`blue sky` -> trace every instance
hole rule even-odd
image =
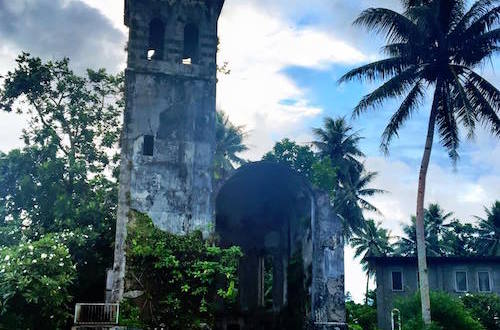
[[[290,137],[302,143],[312,141],[311,128],[320,126],[324,117],[350,116],[352,109],[364,94],[373,89],[375,85],[353,83],[337,85],[338,78],[349,69],[378,58],[382,40],[358,28],[352,27],[351,23],[361,10],[375,5],[399,9],[397,0],[227,0],[219,24],[221,48],[218,61],[228,61],[231,74],[219,77],[217,106],[227,112],[233,123],[245,126],[249,133],[247,143],[251,150],[244,156],[256,161],[280,139]],[[122,24],[123,0],[28,0],[0,1],[0,75],[13,67],[16,55],[23,49],[48,60],[69,56],[76,71],[81,71],[87,67],[104,67],[113,72],[121,71],[125,65],[126,28]],[[398,140],[394,141],[389,158],[379,152],[380,135],[396,103],[390,102],[375,112],[370,112],[353,121],[351,125],[365,138],[360,145],[367,156],[366,165],[368,169],[380,173],[373,186],[387,190],[390,194],[375,197],[372,201],[382,212],[384,216],[373,216],[396,235],[400,233],[400,225],[414,213],[418,172],[429,107],[424,107],[405,127]],[[500,198],[500,143],[481,129],[475,142],[463,142],[461,150],[461,161],[453,168],[444,150],[436,142],[430,167],[427,202],[440,202],[443,207],[462,219],[471,220],[473,215],[483,215],[483,207]],[[14,114],[0,113],[0,151],[5,152],[22,145],[19,138],[27,120]],[[364,278],[359,263],[352,258],[352,251],[346,248],[346,287],[358,301],[362,298]],[[498,87],[499,80],[494,71],[498,63],[497,59],[480,71]]]

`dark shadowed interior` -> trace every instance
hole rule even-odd
[[[238,308],[240,315],[239,320],[232,320],[243,329],[276,329],[282,327],[284,315],[292,312],[288,307],[290,301],[294,301],[293,307],[300,310],[300,314],[306,316],[307,294],[310,283],[312,250],[311,233],[312,198],[309,184],[304,178],[284,165],[267,162],[250,163],[240,169],[221,187],[216,202],[216,231],[222,246],[236,245],[241,247],[245,256],[240,264],[240,275]],[[228,321],[230,327],[235,325]],[[294,310],[295,316],[299,312]]]

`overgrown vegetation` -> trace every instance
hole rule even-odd
[[[168,329],[199,329],[203,323],[213,328],[215,322],[215,314],[218,304],[222,302],[232,304],[237,296],[237,269],[242,253],[239,247],[219,248],[212,239],[204,240],[200,231],[183,236],[179,236],[163,232],[155,227],[149,217],[135,212],[130,225],[127,246],[128,279],[133,282],[129,290],[134,290],[139,293],[133,304],[126,305],[133,308],[128,310],[129,319],[123,319],[128,324],[133,321],[153,328],[168,325]],[[133,305],[141,307],[139,312]]]
[[[430,204],[424,211],[425,235],[427,255],[432,256],[500,256],[500,201],[495,201],[490,208],[485,207],[485,212],[488,216],[484,219],[477,217],[480,221],[476,224],[464,222],[463,220],[454,218],[452,212],[445,212],[438,203]],[[396,244],[395,254],[405,256],[416,256],[417,249],[416,238],[415,217],[412,217],[410,225],[403,225],[404,236],[398,238]]]
[[[376,294],[374,291],[370,291],[366,294],[365,303],[363,304],[358,304],[355,302],[348,296],[346,300],[346,321],[348,324],[350,330],[377,330],[377,321],[376,298]]]
[[[76,75],[70,69],[68,60],[42,62],[39,58],[22,53],[18,58],[16,68],[3,77],[0,86],[0,110],[15,111],[28,116],[30,124],[23,132],[24,148],[4,154],[0,153],[0,245],[4,259],[10,256],[0,276],[0,324],[8,329],[67,329],[74,302],[102,300],[103,296],[106,270],[112,264],[115,215],[117,199],[117,184],[112,174],[116,168],[116,155],[119,132],[119,121],[123,106],[122,97],[123,80],[121,75],[109,75],[104,70],[88,71],[83,75]],[[49,249],[50,245],[58,248],[53,251]],[[34,263],[28,269],[27,261]]]
[[[425,327],[421,315],[421,307],[420,296],[418,293],[410,297],[404,298],[398,301],[395,306],[401,311],[403,330],[422,330],[426,329],[439,330],[481,330],[485,328],[478,320],[474,318],[472,313],[467,309],[462,301],[458,298],[454,297],[447,293],[439,292],[431,292],[430,297],[431,298],[432,324],[429,329]]]
[[[473,317],[481,323],[486,330],[491,330],[500,329],[500,297],[496,294],[467,294],[461,298],[464,305],[469,311]]]

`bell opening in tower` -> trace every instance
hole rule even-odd
[[[149,40],[147,54],[147,58],[149,61],[156,60],[163,60],[163,55],[165,32],[165,25],[161,19],[155,18],[150,22],[149,29]]]

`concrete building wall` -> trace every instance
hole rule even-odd
[[[418,280],[416,259],[410,258],[406,261],[382,262],[376,262],[377,304],[378,325],[381,330],[390,330],[392,326],[391,317],[391,313],[394,308],[396,300],[403,297],[415,294],[418,289]],[[459,260],[455,261],[451,260],[446,261],[445,258],[438,258],[438,260],[429,262],[429,281],[430,289],[434,291],[444,291],[459,297],[465,293],[456,291],[455,278],[456,271],[465,271],[467,274],[467,282],[468,288],[467,293],[479,293],[478,272],[488,271],[490,275],[490,280],[491,292],[500,295],[500,259],[487,261],[475,260]],[[401,271],[403,275],[403,291],[392,291],[392,271]]]

